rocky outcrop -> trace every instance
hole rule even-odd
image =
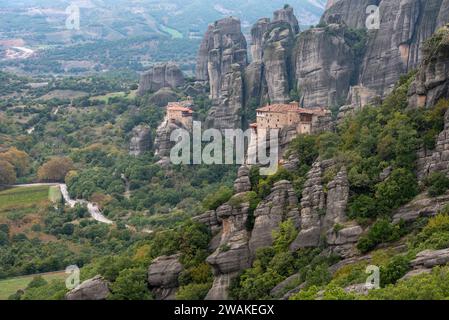
[[[345,38],[346,27],[334,24],[323,28],[314,28],[301,33],[297,41],[295,51],[295,56],[297,89],[301,96],[301,103],[305,108],[320,107],[328,107],[337,106],[346,100],[355,69],[355,57],[351,46]]]
[[[246,40],[241,30],[240,20],[232,17],[219,20],[209,27],[200,46],[197,62],[196,76],[198,80],[209,81],[210,89],[210,97],[213,101],[213,105],[207,118],[207,125],[218,129],[237,128],[241,127],[241,111],[243,107],[244,100],[243,87],[243,71],[247,64],[247,45]]]
[[[149,127],[144,125],[139,125],[132,130],[132,137],[130,143],[129,154],[134,156],[138,156],[150,150],[152,146],[152,142],[151,131]]]
[[[206,127],[221,130],[237,128],[242,128],[242,115],[244,99],[243,86],[243,75],[241,67],[239,64],[233,64],[230,71],[224,75],[221,85],[222,85],[219,95],[219,99],[213,100],[213,105],[208,114],[206,121]]]
[[[149,99],[149,103],[156,106],[160,107],[164,107],[165,106],[170,102],[174,102],[178,100],[179,98],[177,94],[172,90],[169,88],[162,88],[153,94]]]
[[[421,252],[417,254],[415,259],[411,261],[411,264],[414,269],[427,268],[432,268],[436,266],[440,266],[445,265],[449,263],[449,249],[444,249],[442,250],[426,250]]]
[[[393,217],[393,223],[406,222],[412,222],[421,217],[431,217],[436,215],[442,211],[449,202],[449,194],[445,194],[434,198],[428,196],[427,192],[418,196],[412,201],[397,210]]]
[[[298,21],[295,15],[294,16],[294,12],[293,8],[287,5],[283,8],[275,11],[273,14],[273,22],[276,22],[281,21],[286,22],[290,25],[291,29],[294,33],[294,34],[298,34],[300,30]]]
[[[155,155],[161,158],[168,157],[170,156],[170,151],[174,144],[170,139],[171,133],[175,130],[179,129],[183,129],[182,123],[172,122],[166,119],[161,123],[156,132],[156,136],[154,144],[155,148]]]
[[[66,300],[106,300],[110,292],[109,286],[106,280],[100,276],[93,277],[95,278],[87,280],[82,283],[77,287],[69,292],[65,296]]]
[[[141,77],[138,92],[139,95],[143,95],[148,92],[155,92],[165,87],[176,88],[184,85],[185,81],[184,75],[177,65],[173,63],[165,63],[161,64],[158,64],[154,66],[148,71],[144,73]]]
[[[251,182],[249,177],[250,169],[246,166],[241,166],[238,171],[237,178],[234,183],[234,190],[236,194],[249,191],[251,190]]]
[[[436,144],[435,150],[421,149],[418,153],[417,167],[418,175],[418,179],[421,181],[429,175],[434,172],[440,172],[448,174],[449,172],[449,109],[444,116],[444,123],[445,121],[444,129],[438,136]]]
[[[307,175],[307,179],[305,183],[301,201],[301,229],[295,241],[291,245],[290,250],[295,251],[301,248],[316,247],[320,244],[321,228],[321,218],[326,209],[326,201],[324,189],[322,182],[322,177],[325,167],[329,167],[334,164],[330,162],[326,162],[324,166],[322,162],[317,162],[313,164],[312,168]]]
[[[374,5],[379,7],[380,16],[378,29],[373,28],[368,31],[368,40],[363,58],[362,67],[355,78],[357,82],[353,85],[361,85],[373,91],[383,97],[390,93],[400,76],[418,67],[423,58],[422,50],[425,42],[437,29],[449,21],[449,1],[445,0],[340,0],[334,2],[325,12],[321,21],[324,24],[336,23],[345,25],[353,29],[365,29],[368,16],[366,10],[369,5]]]
[[[351,86],[348,93],[347,104],[340,107],[338,114],[338,122],[340,123],[347,117],[353,114],[357,111],[368,105],[376,105],[377,102],[380,101],[380,97],[376,95],[374,91],[362,86],[356,85],[358,86]]]
[[[422,50],[424,42],[436,31],[438,15],[441,9],[442,0],[408,0],[404,1],[388,0],[382,0],[379,5],[379,9],[381,14],[380,25],[380,29],[371,31],[372,36],[368,42],[367,49],[364,59],[364,65],[360,79],[360,83],[369,88],[384,96],[391,92],[394,85],[399,79],[400,75],[404,74],[418,67],[422,59]],[[449,20],[449,16],[445,18]]]
[[[271,191],[270,195],[259,204],[254,213],[255,219],[254,227],[251,234],[251,238],[249,242],[249,246],[252,257],[254,257],[258,248],[271,246],[273,243],[272,233],[278,229],[281,222],[291,217],[297,226],[299,226],[299,212],[297,207],[298,201],[291,182],[284,180],[275,183]]]
[[[414,82],[411,85],[409,92],[409,105],[413,107],[432,107],[442,98],[449,98],[449,24],[438,31],[437,33],[427,45],[425,52],[425,57],[422,64],[419,69]]]
[[[331,228],[336,224],[343,224],[347,221],[346,212],[345,214],[349,196],[349,183],[346,168],[343,167],[338,173],[333,181],[329,182],[327,186],[327,193],[326,202],[327,200],[326,212],[323,221],[323,227],[327,229]]]
[[[340,23],[344,24],[351,28],[356,29],[362,29],[366,27],[366,10],[369,5],[379,5],[380,0],[339,0],[330,2],[328,2],[328,5],[321,19],[321,24],[325,24]]]
[[[307,179],[304,185],[303,195],[301,201],[301,226],[300,231],[297,237],[290,247],[293,252],[301,248],[318,247],[325,237],[330,251],[344,258],[348,258],[357,254],[356,245],[364,230],[354,222],[347,221],[346,211],[349,195],[349,184],[346,169],[343,167],[339,169],[335,177],[324,187],[323,182],[324,174],[330,170],[332,171],[338,168],[333,160],[317,161],[307,175]]]
[[[292,67],[292,49],[294,45],[294,34],[289,23],[282,21],[278,21],[270,24],[269,29],[264,35],[263,58],[265,78],[267,84],[269,100],[273,103],[284,103],[289,102],[291,85],[293,80]]]
[[[233,278],[237,276],[240,271],[250,267],[251,263],[248,244],[249,236],[246,226],[248,215],[249,203],[242,203],[233,206],[227,203],[219,207],[216,211],[217,216],[222,222],[222,228],[220,244],[213,254],[208,257],[206,261],[212,266],[214,274],[214,280],[213,285],[205,298],[209,300],[224,300],[228,298],[228,290]]]
[[[180,254],[170,256],[162,256],[155,259],[148,269],[148,282],[149,286],[152,290],[156,296],[157,300],[174,300],[175,296],[178,286],[178,278],[183,269],[183,265],[179,262]]]
[[[264,38],[266,32],[268,31],[270,23],[270,18],[261,18],[254,24],[251,30],[251,37],[252,41],[251,46],[251,54],[253,62],[258,62],[262,61],[263,56],[263,52]]]

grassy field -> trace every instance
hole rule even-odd
[[[38,203],[45,201],[49,199],[50,187],[48,186],[38,186],[34,187],[18,187],[5,190],[0,192],[0,215],[4,211],[8,211],[12,210],[16,208],[22,208],[31,207]],[[55,193],[53,190],[53,194]]]
[[[88,99],[92,101],[96,100],[100,101],[104,103],[108,103],[108,99],[118,97],[130,99],[130,100],[135,98],[136,96],[137,90],[133,90],[128,94],[125,93],[127,92],[114,92],[99,96],[95,96]]]
[[[26,288],[28,284],[32,281],[33,277],[37,276],[39,275],[32,275],[28,276],[24,276],[2,280],[0,280],[0,300],[7,300],[9,296],[13,294],[18,290]],[[63,272],[54,272],[52,273],[40,274],[45,280],[49,282],[53,280],[64,280],[67,275]]]
[[[61,201],[62,195],[59,186],[52,186],[49,188],[48,197],[52,202],[57,203]]]
[[[168,33],[172,38],[173,39],[181,39],[183,38],[183,34],[177,30],[164,25],[160,25],[161,32],[162,31]]]

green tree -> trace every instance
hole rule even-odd
[[[122,270],[111,287],[112,294],[111,299],[122,300],[149,300],[153,299],[153,298],[148,288],[147,277],[147,271],[143,268],[131,268]]]

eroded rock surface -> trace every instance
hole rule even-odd
[[[179,254],[171,256],[162,256],[155,259],[148,269],[148,282],[150,287],[155,294],[158,300],[173,300],[178,287],[178,278],[183,269],[183,267],[179,260],[180,256]]]
[[[132,133],[132,137],[130,141],[130,147],[129,154],[131,155],[138,156],[147,151],[151,150],[152,144],[151,129],[147,126],[143,125],[139,125],[133,129]]]
[[[138,92],[139,95],[143,95],[148,92],[155,92],[165,87],[176,88],[184,85],[185,81],[184,75],[177,65],[173,63],[165,63],[161,64],[158,64],[154,66],[148,71],[144,73],[141,77]]]
[[[82,283],[76,288],[72,290],[66,294],[66,300],[106,300],[106,299],[110,293],[109,286],[106,280],[100,276],[93,277],[95,278],[87,280]]]

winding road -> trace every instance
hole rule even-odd
[[[35,183],[33,184],[26,184],[14,185],[11,187],[25,187],[48,186],[59,186],[62,195],[64,199],[66,204],[72,208],[78,204],[87,205],[87,209],[92,218],[97,221],[102,223],[109,224],[113,224],[113,222],[105,217],[101,212],[99,208],[95,203],[89,202],[85,200],[75,200],[71,198],[67,189],[67,184],[47,183]]]
[[[95,203],[89,202],[85,200],[75,200],[70,197],[66,184],[50,183],[36,183],[32,184],[26,184],[14,185],[11,187],[25,187],[48,186],[59,186],[62,195],[65,201],[65,204],[72,208],[79,204],[83,205],[87,205],[87,209],[92,218],[97,221],[101,223],[110,224],[108,225],[114,224],[114,222],[105,217],[101,212],[100,208]],[[155,231],[148,229],[142,229],[141,232],[149,234],[153,233]],[[135,232],[137,232],[136,228],[133,227],[126,224],[126,228]]]

